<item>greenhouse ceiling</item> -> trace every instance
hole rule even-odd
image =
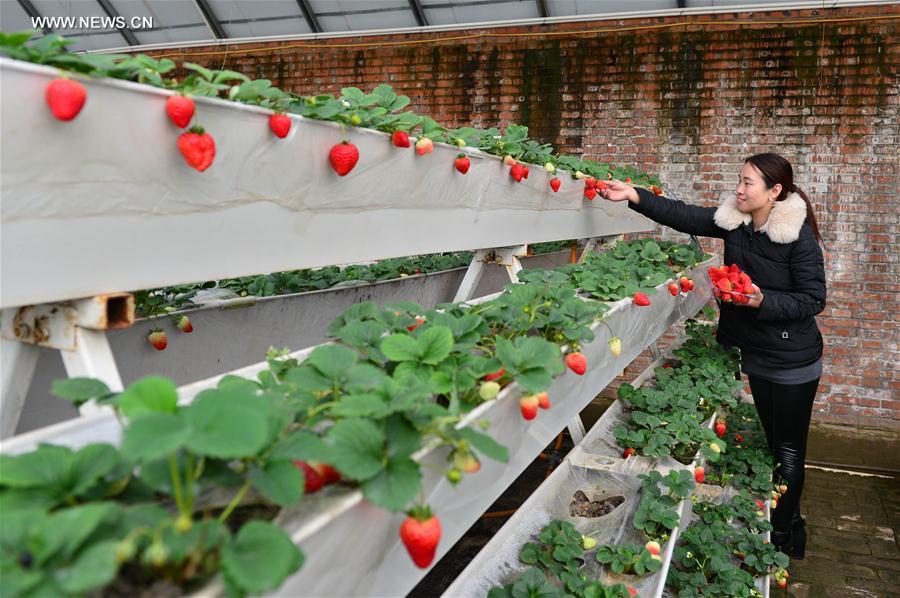
[[[426,28],[441,29],[523,20],[587,20],[613,15],[661,12],[668,14],[734,11],[741,6],[752,10],[829,7],[840,5],[879,3],[838,0],[779,3],[749,0],[0,0],[0,27],[7,32],[34,28],[78,39],[72,50],[132,49],[136,47],[184,46],[264,38],[295,38],[299,36],[331,37],[349,32]]]

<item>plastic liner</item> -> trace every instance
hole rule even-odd
[[[523,545],[535,539],[540,530],[554,519],[569,521],[582,535],[589,535],[598,541],[598,545],[629,543],[645,544],[646,540],[631,524],[634,513],[641,499],[641,480],[634,476],[621,473],[583,468],[564,461],[527,501],[519,509],[483,549],[444,594],[445,598],[485,596],[491,588],[513,582],[528,567],[519,561],[518,555]],[[575,492],[581,490],[593,502],[617,496],[623,496],[625,501],[606,515],[591,518],[572,515],[570,508]],[[661,589],[667,567],[638,579],[632,583],[641,596],[655,596]],[[604,567],[594,559],[595,549],[586,552],[582,571],[592,579],[605,579]],[[662,553],[670,558],[675,538],[673,534]],[[679,506],[683,512],[686,501]]]

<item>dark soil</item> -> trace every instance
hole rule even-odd
[[[577,517],[594,518],[607,515],[620,505],[625,502],[625,497],[620,495],[614,496],[596,501],[590,501],[587,495],[582,490],[578,490],[574,493],[572,502],[570,504],[570,514]]]

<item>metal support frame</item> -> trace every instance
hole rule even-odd
[[[69,377],[88,377],[101,380],[115,393],[124,388],[105,330],[129,327],[134,321],[134,297],[126,293],[117,293],[71,302],[30,306],[2,312],[2,382],[0,398],[0,440],[14,435],[34,373],[41,347],[59,350],[67,373]],[[87,403],[78,410],[83,415],[94,412],[102,408]]]
[[[228,38],[228,35],[224,28],[217,18],[212,8],[209,4],[207,0],[193,0],[195,5],[201,14],[205,22],[213,34],[218,39],[224,39]]]
[[[120,27],[122,28],[117,28],[119,32],[130,46],[140,45],[140,42],[132,31],[126,27]],[[110,17],[114,19],[121,16],[109,0],[96,0],[106,14]]]
[[[428,21],[425,15],[423,7],[420,0],[408,0],[411,9],[419,26],[428,26]]]
[[[324,31],[318,21],[317,17],[308,0],[296,0],[306,21],[310,28],[315,34]]]
[[[550,16],[546,0],[536,0],[537,7],[541,18],[546,18]]]
[[[30,0],[18,0],[19,4],[29,17],[34,19],[38,19],[42,16],[38,10],[33,5]],[[52,29],[44,25],[43,29],[43,33],[46,34],[52,33]]]

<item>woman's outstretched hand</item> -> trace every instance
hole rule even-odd
[[[752,286],[753,290],[753,295],[748,303],[744,304],[747,307],[759,309],[761,303],[763,299],[763,294],[761,290],[757,285],[753,284]]]
[[[605,199],[613,201],[622,201],[626,200],[636,204],[639,202],[639,197],[634,187],[626,183],[616,180],[607,181],[607,187],[600,191],[600,195]]]

